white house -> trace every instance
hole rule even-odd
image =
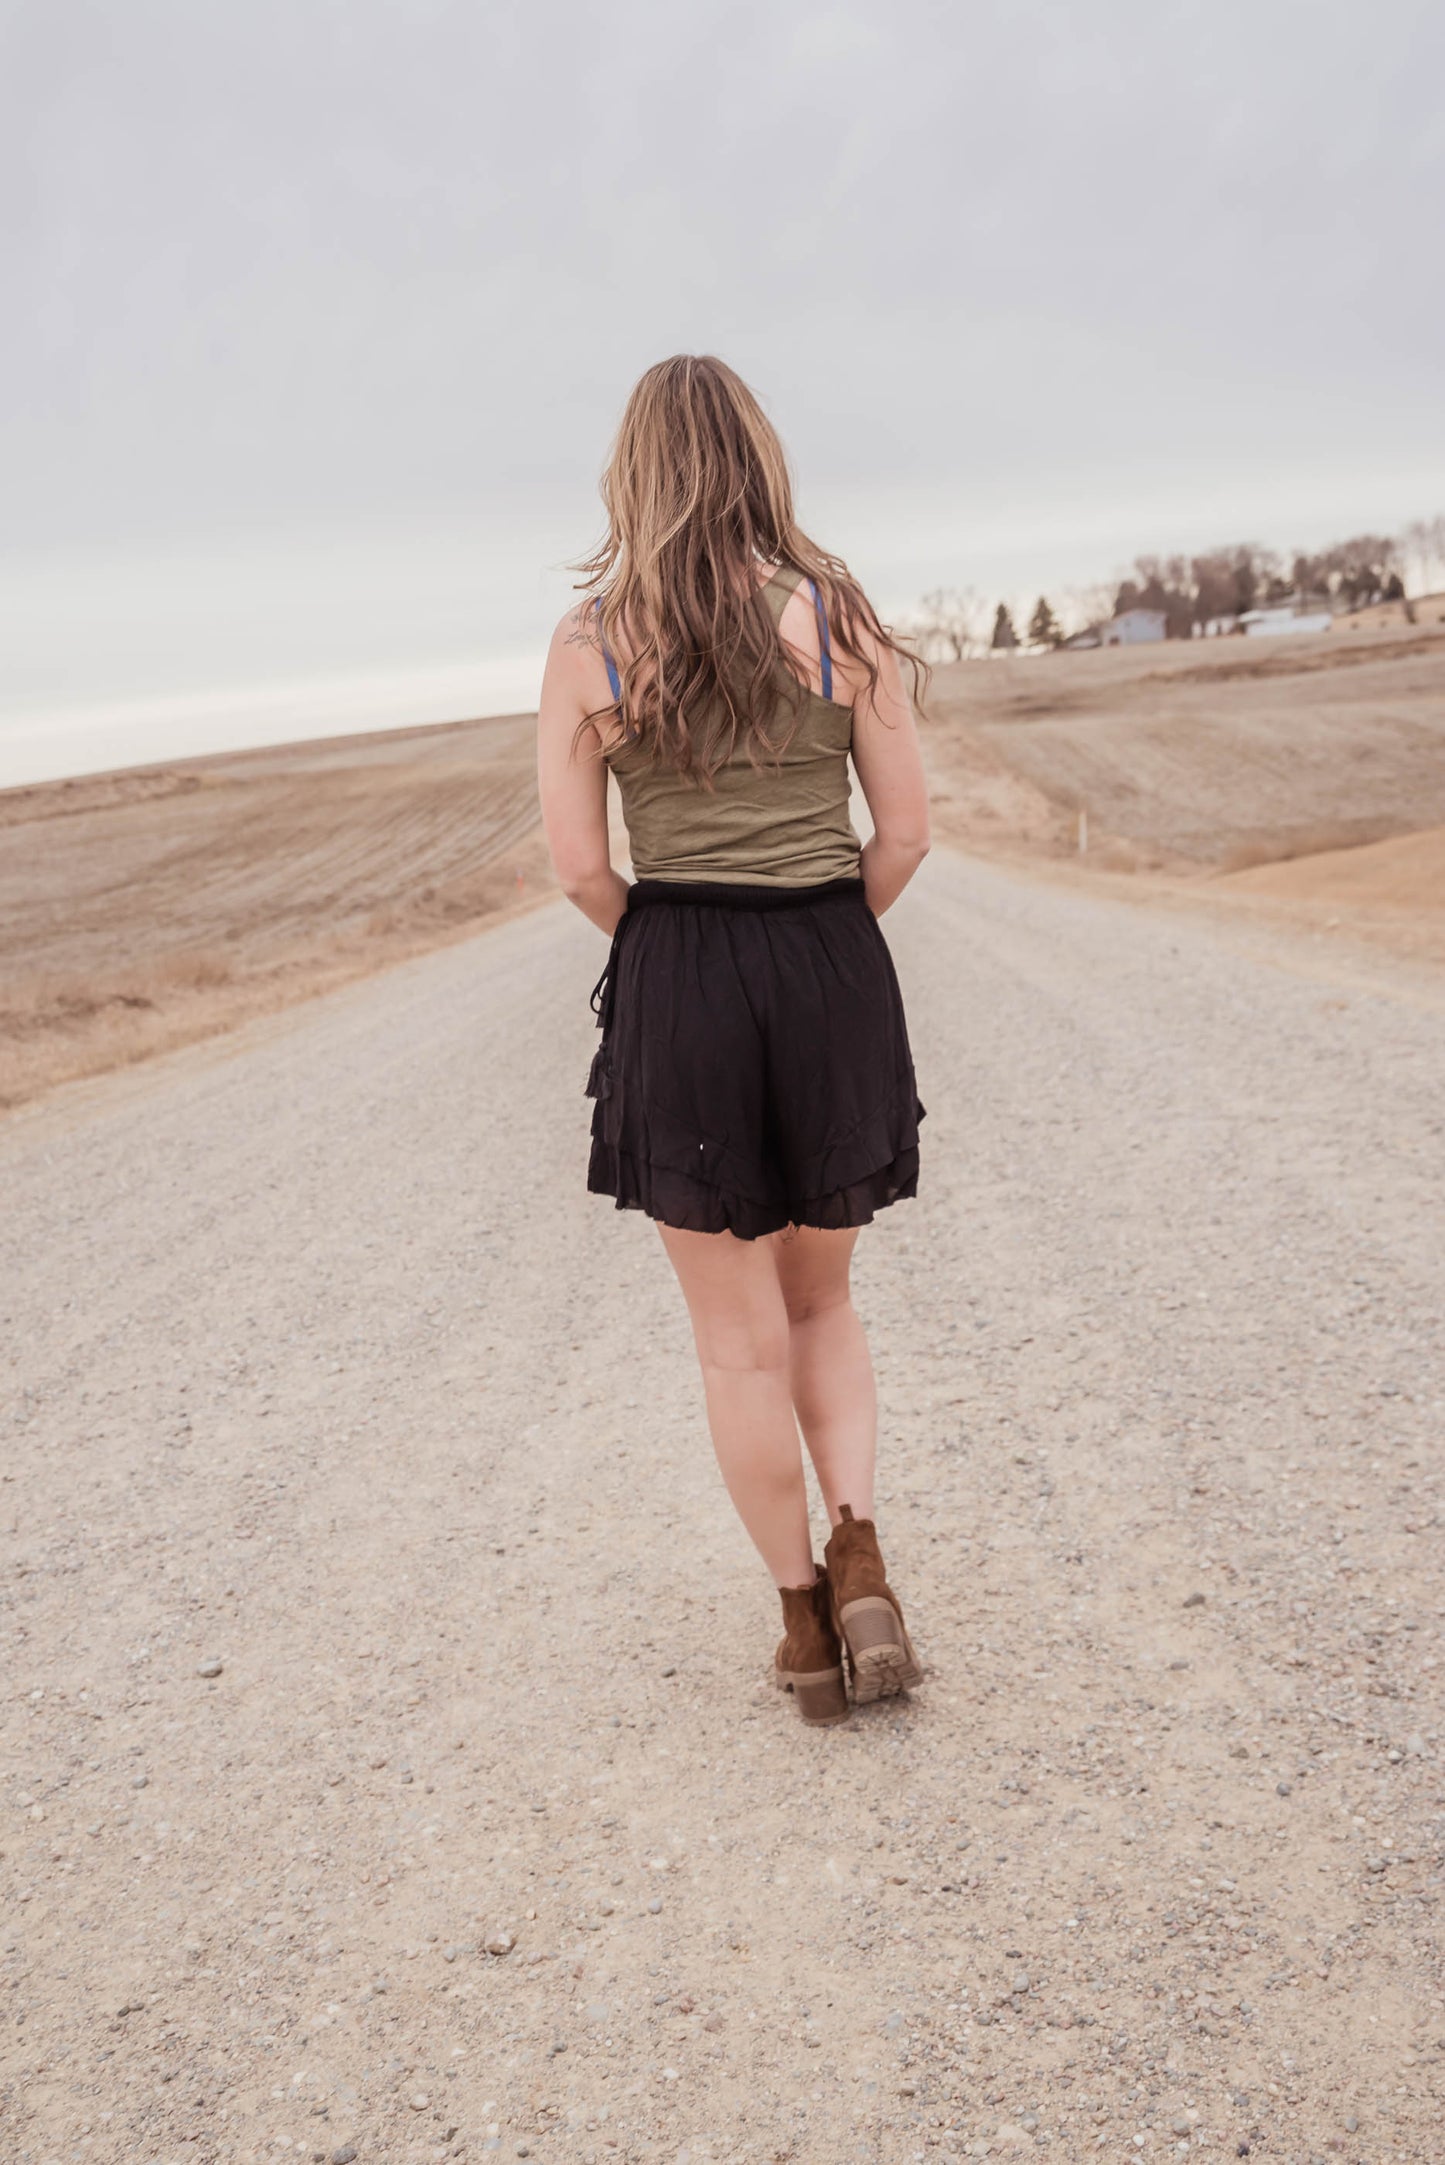
[[[1149,608],[1135,607],[1122,612],[1100,628],[1100,642],[1103,646],[1155,642],[1165,639],[1166,616],[1164,611]]]
[[[1252,610],[1243,613],[1237,621],[1247,635],[1271,635],[1321,632],[1331,630],[1332,616],[1328,609],[1320,611],[1300,611],[1286,605]]]

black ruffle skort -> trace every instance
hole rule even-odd
[[[586,1087],[594,1103],[588,1188],[673,1227],[754,1239],[792,1224],[833,1229],[867,1224],[879,1208],[916,1194],[922,1117],[901,996],[888,944],[856,878],[801,889],[646,881],[633,885],[593,1002],[603,1034]]]

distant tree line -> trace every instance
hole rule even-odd
[[[1380,601],[1405,599],[1405,589],[1399,568],[1400,544],[1390,537],[1363,534],[1313,555],[1296,553],[1287,570],[1280,554],[1255,543],[1238,544],[1187,559],[1181,556],[1137,558],[1133,576],[1121,580],[1114,597],[1113,614],[1141,607],[1164,613],[1166,637],[1193,637],[1196,627],[1237,618],[1258,608],[1314,601],[1322,606],[1356,608]]]
[[[1193,555],[1139,556],[1129,575],[1110,585],[1074,590],[1062,597],[1057,611],[1047,596],[1040,596],[1027,626],[1026,643],[1036,649],[1058,648],[1069,637],[1137,607],[1161,612],[1167,638],[1189,638],[1209,624],[1233,621],[1256,608],[1294,604],[1341,611],[1395,599],[1407,603],[1406,573],[1418,594],[1445,565],[1445,516],[1412,522],[1397,537],[1363,534],[1313,553],[1298,551],[1290,558],[1252,541]],[[1009,605],[1000,601],[992,611],[973,589],[940,589],[928,594],[907,629],[931,660],[960,660],[984,651],[1009,651],[1022,645]]]

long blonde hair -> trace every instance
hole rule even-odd
[[[609,531],[597,550],[577,566],[584,600],[579,619],[617,658],[622,693],[616,709],[600,708],[583,725],[620,711],[623,741],[704,786],[741,746],[751,761],[778,756],[796,726],[808,691],[789,662],[775,616],[762,596],[757,571],[764,564],[793,568],[815,583],[825,609],[832,647],[862,666],[872,693],[879,668],[862,635],[897,654],[912,670],[915,696],[927,686],[927,667],[883,626],[844,562],[813,542],[796,524],[790,475],[782,444],[754,394],[734,371],[714,356],[678,355],[650,367],[630,394],[601,484]]]

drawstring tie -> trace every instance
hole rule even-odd
[[[606,965],[591,993],[589,1003],[597,1019],[597,1026],[602,1036],[590,1066],[585,1095],[593,1099],[605,1099],[611,1092],[610,1031],[614,1011],[617,968],[623,931],[628,921],[628,914],[625,909],[614,930]]]

